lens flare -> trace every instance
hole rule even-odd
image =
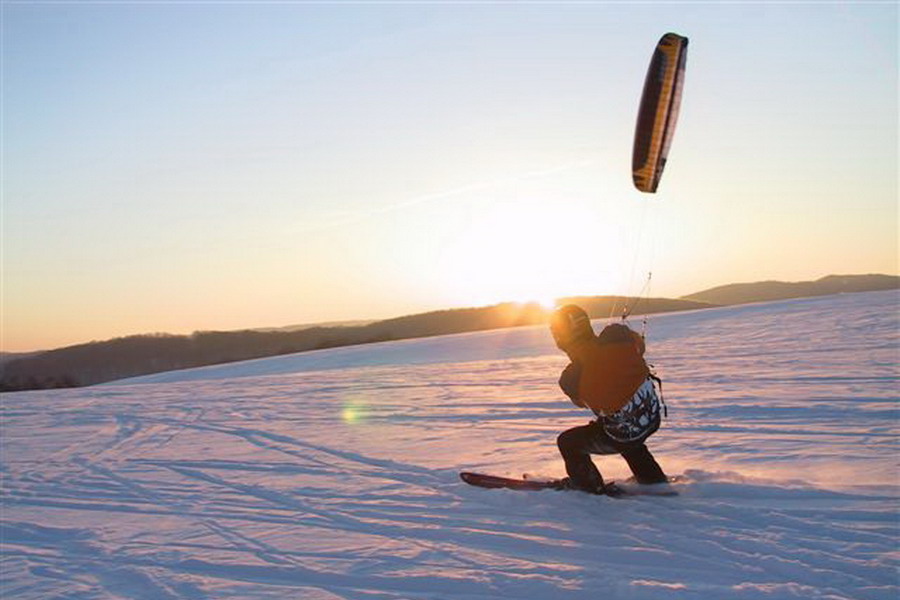
[[[365,420],[366,414],[364,408],[360,403],[349,403],[342,408],[341,417],[345,424],[352,425],[358,424]]]

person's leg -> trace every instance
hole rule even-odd
[[[590,457],[590,453],[601,454],[616,453],[615,449],[607,447],[602,441],[605,437],[601,428],[595,422],[589,425],[572,428],[560,434],[557,439],[558,448],[564,460],[567,473],[572,487],[595,493],[603,490],[605,486],[602,476]]]
[[[638,483],[643,484],[651,484],[667,482],[667,477],[644,443],[622,451],[621,454],[628,464]]]

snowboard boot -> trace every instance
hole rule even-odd
[[[617,497],[623,495],[624,491],[613,482],[604,482],[601,480],[600,485],[591,488],[579,486],[573,483],[570,477],[565,477],[559,480],[560,489],[567,490],[574,490],[597,495],[605,495],[613,497]]]

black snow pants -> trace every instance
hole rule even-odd
[[[602,490],[604,486],[603,478],[590,457],[591,454],[605,455],[622,454],[639,484],[650,484],[666,482],[667,477],[644,443],[645,438],[632,442],[619,442],[608,436],[599,420],[586,425],[573,428],[565,431],[558,436],[557,444],[565,463],[566,470],[572,486],[584,490],[594,492]]]

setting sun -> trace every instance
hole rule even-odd
[[[558,297],[611,290],[628,262],[626,245],[616,243],[623,226],[604,223],[597,219],[596,207],[592,212],[585,201],[574,199],[545,200],[531,199],[495,202],[464,229],[443,254],[444,270],[461,302],[476,305],[505,301],[536,302],[551,309]]]

